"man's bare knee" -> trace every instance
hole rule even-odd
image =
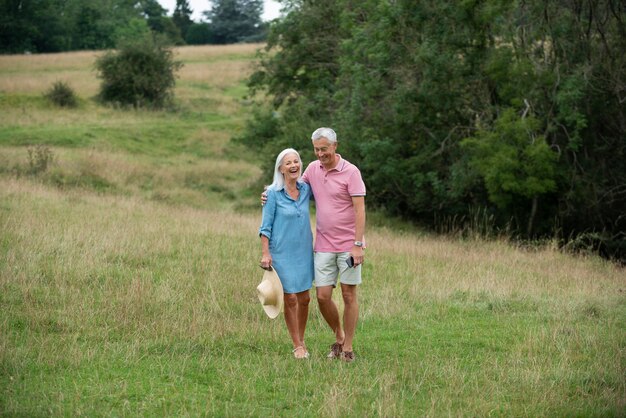
[[[326,287],[317,288],[316,292],[316,296],[319,304],[323,305],[328,303],[332,301],[332,290],[333,290],[332,286],[324,286]]]
[[[348,305],[352,304],[357,303],[357,287],[353,285],[342,285],[342,297],[345,304]]]

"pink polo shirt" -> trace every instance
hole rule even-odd
[[[335,154],[339,157],[339,161],[335,168],[327,171],[318,159],[309,164],[301,178],[311,186],[316,204],[316,234],[314,250],[321,252],[349,252],[353,247],[355,238],[356,218],[352,200],[352,196],[366,196],[366,189],[359,170],[356,166],[345,160],[339,154]]]

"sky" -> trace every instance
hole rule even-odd
[[[190,7],[193,11],[192,20],[199,21],[202,19],[202,12],[206,10],[210,9],[210,0],[188,0]],[[280,12],[280,4],[272,0],[264,0],[264,12],[261,18],[266,21],[271,20],[279,16]],[[158,0],[162,7],[163,7],[169,11],[167,13],[170,17],[176,6],[176,0]]]

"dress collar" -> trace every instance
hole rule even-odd
[[[303,181],[299,180],[297,181],[296,182],[296,186],[299,190],[302,186],[302,182]],[[283,189],[284,191],[286,188],[286,183],[285,184],[284,182],[282,190]]]
[[[300,192],[303,186],[303,185],[300,181],[296,181],[296,187]],[[284,185],[282,189],[282,191],[285,195],[290,197],[289,194],[286,189],[286,185]]]

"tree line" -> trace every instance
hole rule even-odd
[[[466,1],[414,0],[285,0],[286,17],[272,25],[259,66],[248,82],[253,91],[262,91],[269,102],[260,106],[239,140],[269,156],[289,145],[307,154],[311,152],[308,135],[321,123],[334,127],[339,135],[339,151],[362,169],[368,189],[368,204],[440,231],[477,229],[524,239],[555,239],[562,245],[596,251],[606,256],[626,261],[626,3],[616,0],[470,0]],[[266,172],[272,172],[271,158],[267,158]]]
[[[267,26],[261,19],[263,8],[263,0],[207,0],[207,11],[203,12],[204,19],[199,23],[191,20],[192,11],[187,0],[177,0],[175,9],[171,16],[167,16],[167,11],[155,0],[0,0],[0,53],[36,53],[107,49],[116,47],[119,42],[142,38],[147,33],[157,34],[175,45],[194,44],[226,44],[242,42],[257,42],[265,39]]]

